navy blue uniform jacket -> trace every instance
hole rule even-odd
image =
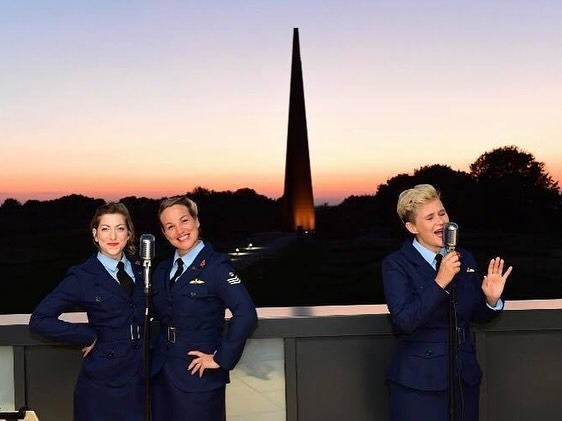
[[[448,388],[448,358],[449,294],[435,282],[436,271],[413,246],[411,240],[407,240],[400,249],[386,257],[382,264],[383,279],[385,295],[395,333],[398,339],[397,347],[387,370],[387,379],[394,382],[414,389],[430,391],[444,390]],[[476,385],[480,383],[481,371],[476,358],[474,342],[469,331],[470,322],[482,323],[491,320],[500,313],[489,308],[486,304],[485,297],[481,289],[482,278],[476,266],[475,258],[465,250],[457,248],[461,255],[461,271],[455,276],[458,326],[462,328],[465,341],[460,347],[458,356],[460,376],[466,383]]]
[[[255,307],[247,291],[236,274],[228,257],[214,251],[210,244],[205,245],[193,262],[178,279],[170,292],[168,285],[173,261],[172,257],[158,265],[153,276],[153,314],[161,323],[160,333],[154,346],[152,363],[153,375],[163,370],[170,381],[179,389],[186,392],[200,392],[213,390],[223,386],[229,382],[229,371],[234,367],[241,357],[245,343],[255,327],[257,320]],[[214,358],[221,368],[217,369],[206,369],[201,379],[198,374],[191,375],[187,368],[193,357],[186,354],[194,349],[211,355],[216,351]],[[167,335],[168,327],[175,327],[176,343],[169,343]],[[226,307],[233,315],[224,334]]]
[[[97,339],[96,344],[92,351],[83,361],[82,370],[91,380],[100,385],[113,387],[124,385],[134,377],[143,375],[143,363],[142,334],[144,319],[144,297],[142,285],[141,265],[132,264],[135,275],[135,286],[133,296],[129,297],[118,283],[107,271],[94,254],[84,263],[70,268],[62,282],[46,297],[40,303],[32,314],[29,326],[31,331],[52,340],[69,344],[82,348],[90,345]],[[59,315],[79,305],[88,315],[88,324],[69,323],[58,319]],[[135,340],[131,340],[131,333],[140,336]]]

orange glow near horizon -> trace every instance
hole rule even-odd
[[[274,199],[282,197],[283,181],[281,176],[269,176],[241,175],[237,177],[200,177],[201,182],[188,179],[181,180],[176,177],[162,176],[158,178],[145,177],[141,179],[132,177],[88,174],[65,175],[37,177],[32,175],[18,177],[7,190],[5,185],[0,192],[0,205],[6,198],[12,198],[22,202],[29,200],[51,200],[72,194],[76,194],[108,200],[115,200],[130,196],[154,198],[160,198],[189,192],[198,187],[216,191],[234,191],[244,188],[249,188],[264,196]],[[409,171],[397,171],[361,173],[324,172],[313,176],[313,192],[316,205],[327,203],[333,205],[352,195],[374,195],[378,185],[386,182],[390,178],[404,172],[412,175],[413,169]],[[546,170],[561,188],[562,172],[562,164],[553,171]]]

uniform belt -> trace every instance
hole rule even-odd
[[[176,327],[172,326],[163,326],[163,331],[165,331],[160,333],[166,334],[165,335],[168,343],[174,344],[177,341],[181,339],[188,339],[191,341],[211,341],[215,340],[220,337],[220,334],[213,331],[192,330],[180,329]]]
[[[167,330],[167,339],[168,343],[176,343],[176,328],[174,327],[172,327],[168,326],[166,332]]]
[[[399,338],[400,340],[410,342],[421,342],[425,341],[436,342],[447,342],[449,338],[449,329],[429,329],[422,331],[418,331],[410,335],[400,335]],[[471,342],[473,338],[469,328],[467,327],[457,327],[457,342],[458,346],[460,346],[467,342]]]
[[[132,341],[136,340],[140,340],[142,335],[142,330],[140,325],[136,323],[130,323],[126,328],[114,329],[105,329],[97,334],[101,341],[131,340]]]

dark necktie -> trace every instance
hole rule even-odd
[[[435,265],[437,273],[439,270],[440,266],[443,256],[443,255],[439,253],[435,256],[436,265]]]
[[[177,269],[176,271],[172,277],[169,282],[169,286],[170,290],[172,289],[174,285],[177,280],[181,275],[183,271],[183,260],[180,258],[176,259]]]
[[[124,268],[124,263],[120,260],[117,265],[118,270],[117,275],[117,279],[118,279],[121,286],[128,295],[131,296],[133,291],[134,283],[130,276],[127,273]]]

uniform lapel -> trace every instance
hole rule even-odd
[[[140,294],[144,293],[144,286],[143,267],[140,262],[136,260],[132,257],[128,258],[131,263],[132,269],[133,270],[135,286],[133,292],[134,297]]]
[[[402,247],[402,251],[409,262],[416,267],[416,272],[422,276],[422,279],[433,279],[435,276],[435,270],[422,256],[414,247],[410,241],[406,241]]]
[[[158,267],[158,276],[155,276],[154,280],[158,280],[157,284],[153,285],[154,293],[163,293],[170,294],[169,283],[170,277],[170,273],[172,269],[174,260],[173,257],[162,262]]]
[[[88,270],[94,277],[94,283],[100,287],[115,295],[122,297],[127,297],[126,293],[120,285],[108,272],[97,258],[96,256],[92,256],[88,261]]]

